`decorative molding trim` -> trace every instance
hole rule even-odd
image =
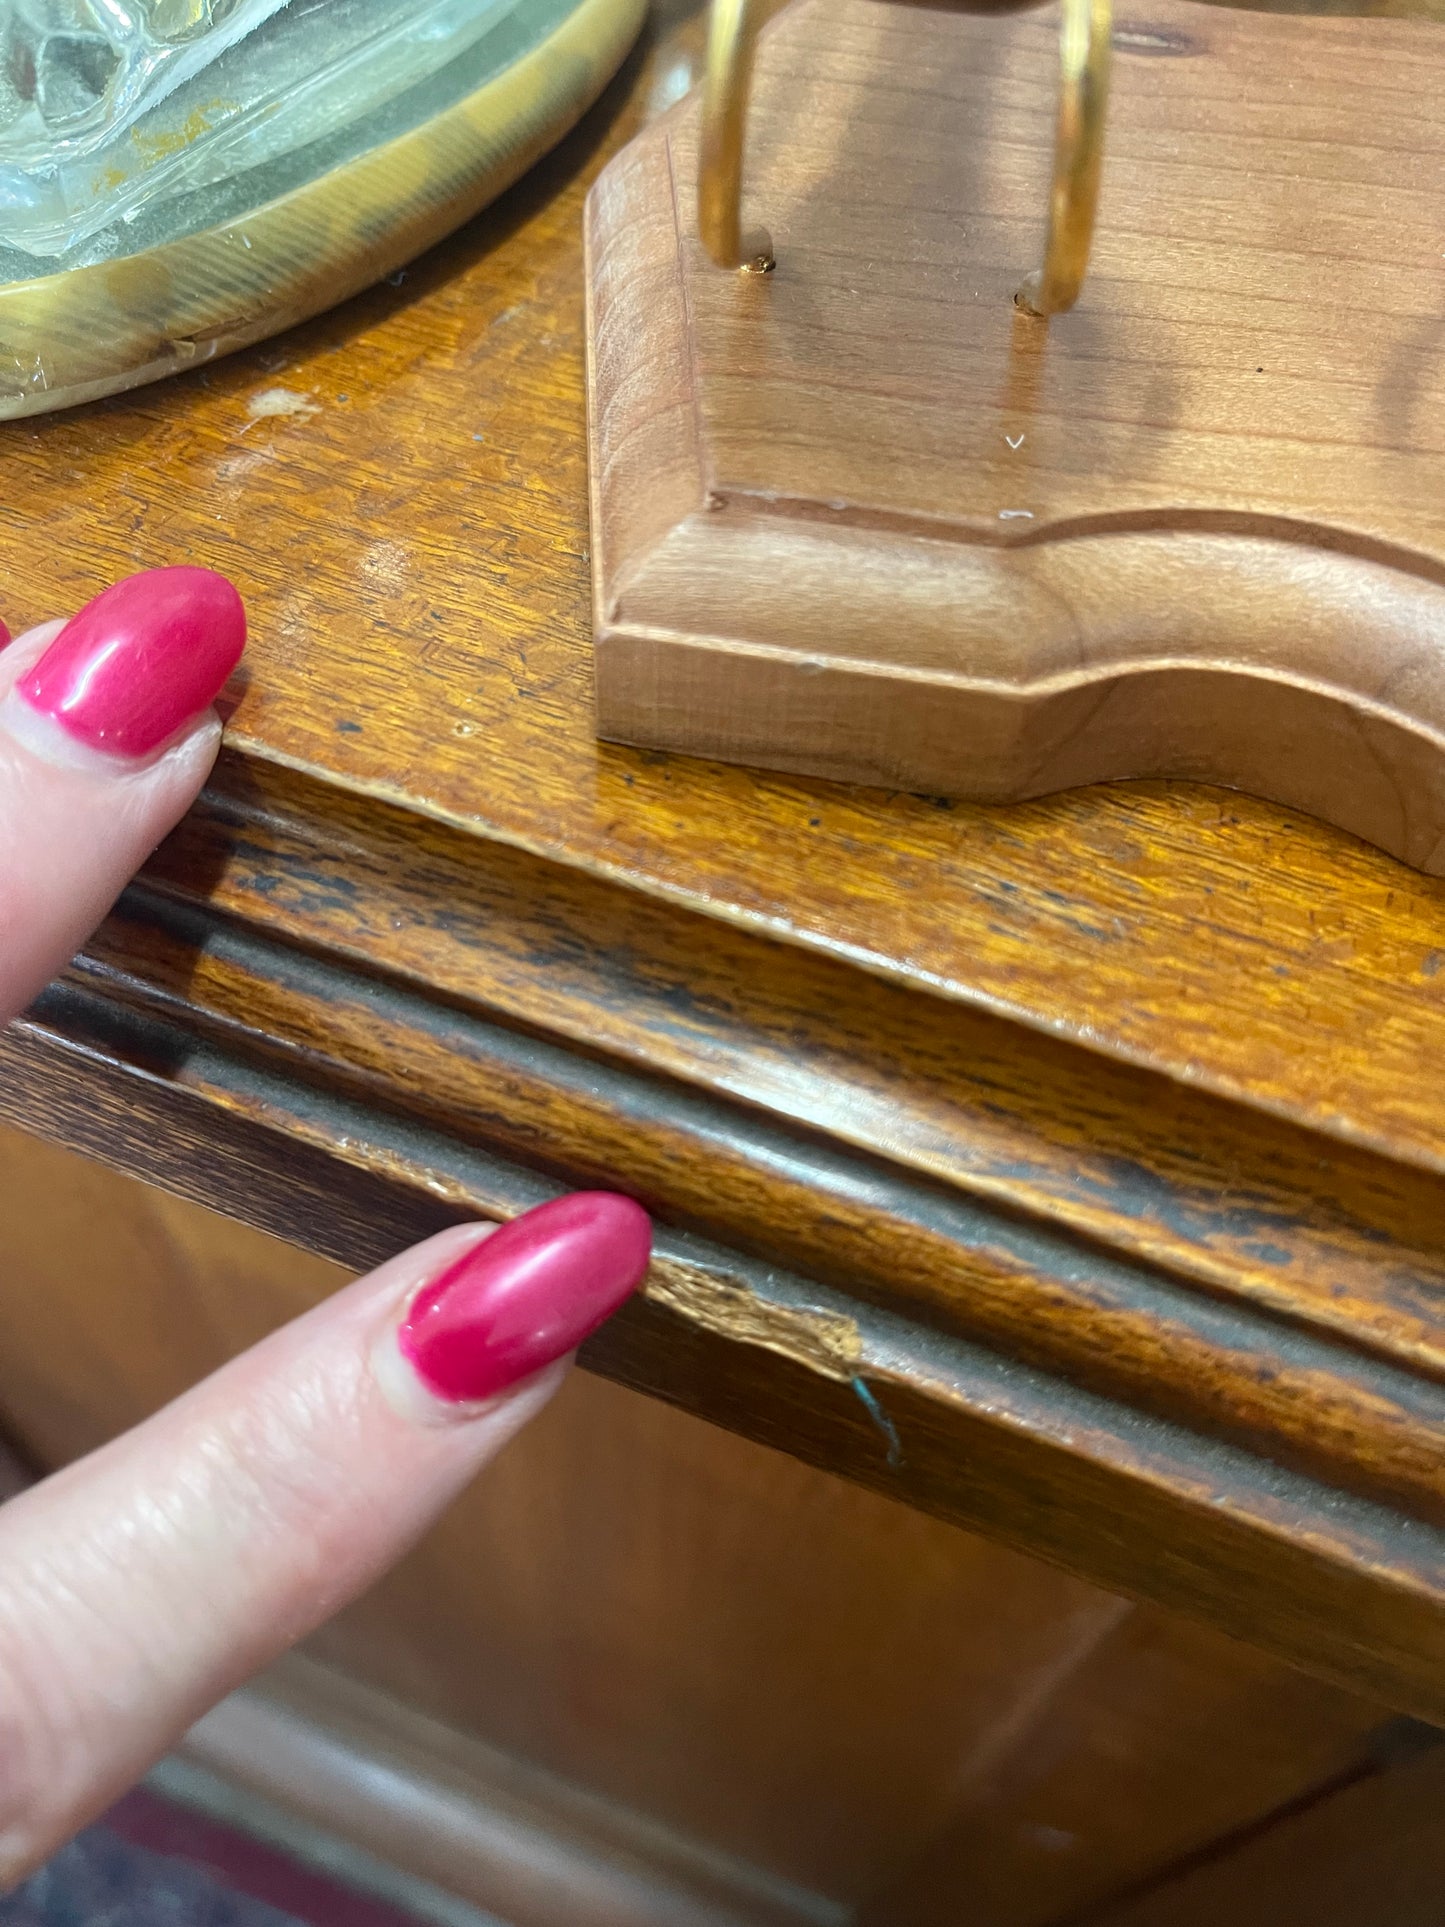
[[[1440,1458],[1445,1371],[1437,1309],[1445,1286],[1445,1200],[1436,1177],[1239,1101],[1231,1102],[712,918],[437,825],[333,797],[319,821],[284,805],[292,778],[273,772],[270,806],[215,795],[187,824],[63,981],[0,1043],[0,1115],[360,1270],[459,1217],[504,1218],[568,1184],[610,1184],[643,1198],[661,1225],[650,1289],[586,1348],[593,1369],[1126,1593],[1193,1615],[1387,1704],[1445,1721],[1445,1479]],[[336,930],[361,886],[418,966],[385,974],[364,966]]]
[[[844,1909],[662,1827],[297,1654],[223,1702],[194,1727],[179,1751],[182,1759],[517,1927],[843,1927]]]

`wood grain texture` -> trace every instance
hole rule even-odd
[[[1436,23],[1294,19],[1163,4],[1119,24],[1109,114],[1106,192],[1084,301],[1049,324],[1017,311],[1011,293],[1034,254],[1052,166],[1056,20],[1050,14],[977,15],[808,0],[775,22],[761,46],[749,128],[751,209],[773,232],[780,266],[768,277],[720,273],[696,237],[697,109],[691,101],[648,129],[603,174],[588,206],[597,707],[603,735],[632,743],[980,801],[1012,801],[1115,777],[1186,776],[1227,784],[1324,816],[1429,871],[1445,871],[1445,495],[1437,206],[1445,189],[1445,136],[1423,106],[1445,79],[1445,37]]]
[[[1067,1927],[1145,1888],[1167,1884],[1207,1856],[1230,1853],[1243,1836],[1284,1824],[1302,1804],[1326,1798],[1396,1764],[1399,1751],[1435,1730],[1406,1721],[1390,1723],[1344,1747],[1329,1721],[1344,1710],[1320,1705],[1314,1683],[1219,1635],[1142,1611],[1120,1621],[1073,1672],[1040,1701],[1035,1717],[982,1773],[967,1776],[948,1825],[860,1911],[858,1927],[958,1927],[965,1895],[968,1927]],[[1296,1916],[1282,1910],[1269,1927],[1293,1927]]]
[[[1195,1612],[1389,1702],[1439,1715],[1445,1589],[1439,1454],[1441,1379],[1431,1316],[1445,1250],[1436,1182],[1262,1118],[1232,1141],[1216,1101],[1040,1041],[1019,1057],[1012,1028],[698,916],[682,923],[580,877],[561,895],[534,859],[497,849],[492,864],[454,835],[228,762],[217,787],[78,966],[6,1045],[1,1112],[359,1266],[456,1215],[506,1216],[569,1182],[615,1184],[645,1199],[664,1226],[648,1298],[592,1344],[598,1368],[1119,1587]],[[416,969],[381,977],[347,956],[358,901],[400,942],[409,930]],[[269,934],[227,910],[254,892],[268,903]]]
[[[399,1567],[313,1644],[401,1704],[336,1686],[243,1703],[204,1723],[195,1745],[209,1764],[465,1893],[519,1927],[556,1927],[557,1920],[635,1927],[636,1915],[674,1927],[713,1907],[725,1921],[853,1917],[925,1927],[967,1902],[980,1927],[1031,1927],[1140,1883],[1227,1832],[1361,1768],[1374,1751],[1383,1711],[1203,1629],[1110,1595],[588,1375],[579,1375]],[[53,1147],[0,1128],[0,1217],[7,1254],[0,1303],[0,1414],[45,1465],[95,1445],[337,1285],[337,1268]]]
[[[1278,1927],[1278,1923],[1309,1920],[1311,1927],[1432,1927],[1440,1918],[1445,1886],[1445,1754],[1438,1747],[1388,1773],[1374,1775],[1328,1799],[1310,1804],[1297,1816],[1132,1903],[1091,1913],[1079,1927],[1210,1927],[1224,1917],[1243,1927]]]
[[[408,273],[267,348],[132,398],[1,431],[0,573],[12,628],[69,609],[124,570],[186,556],[230,569],[249,599],[254,635],[231,740],[248,764],[302,767],[333,786],[457,824],[477,839],[511,843],[642,892],[788,937],[942,997],[973,1003],[1443,1169],[1445,1027],[1436,975],[1445,962],[1445,898],[1439,886],[1289,812],[1187,786],[1138,785],[998,811],[802,781],[597,745],[592,732],[579,231],[583,191],[610,149],[689,83],[699,36],[663,11],[646,47],[583,127],[495,208]],[[247,397],[279,382],[322,402],[322,414],[251,424]],[[378,965],[391,961],[386,928],[367,932]]]
[[[1368,1158],[1338,1159],[1326,1175],[1279,1131],[1222,1145],[1218,1110],[1042,1052],[1025,1065],[988,1024],[961,1013],[921,1013],[890,988],[745,937],[659,929],[648,905],[610,904],[583,881],[571,903],[544,894],[537,866],[508,852],[447,865],[439,849],[424,876],[354,811],[333,813],[320,850],[255,794],[204,810],[158,862],[153,882],[98,939],[81,970],[121,999],[143,978],[142,1002],[182,1001],[229,1039],[246,1030],[332,1066],[362,1100],[389,1098],[396,1066],[411,1062],[415,1121],[565,1172],[607,1177],[693,1228],[746,1249],[762,1224],[769,1254],[902,1310],[1218,1430],[1445,1520],[1439,1442],[1445,1427],[1445,1348],[1432,1308],[1445,1283],[1445,1202],[1436,1183],[1409,1179]],[[247,854],[292,940],[325,940],[363,869],[370,872],[372,913],[413,929],[430,996],[455,995],[474,1007],[439,1011],[407,987],[382,985],[195,919],[164,887],[220,853],[211,838],[244,813]],[[1157,1274],[1160,1264],[1236,1292],[1233,1316]],[[1165,1147],[1143,1146],[1129,1120],[1152,1099],[1170,1105]],[[510,1030],[544,1011],[580,1059]],[[430,904],[443,902],[460,974],[450,982]],[[1072,1284],[1083,1241],[1101,1237],[1115,1251]],[[1040,1223],[1015,1229],[999,1211],[1028,1200]],[[1379,1239],[1389,1236],[1402,1263],[1380,1267]],[[867,1161],[886,1144],[889,1172]]]
[[[126,568],[184,557],[229,568],[247,593],[255,635],[214,789],[67,982],[0,1050],[4,1116],[358,1268],[460,1215],[503,1216],[566,1182],[613,1181],[646,1197],[664,1230],[651,1292],[589,1352],[596,1369],[1115,1588],[1165,1602],[1390,1703],[1444,1718],[1445,1568],[1438,1439],[1445,1242],[1437,1175],[1445,1165],[1445,897],[1441,886],[1314,822],[1211,790],[1138,785],[1001,810],[828,785],[596,744],[590,708],[581,199],[606,154],[689,83],[697,22],[664,18],[595,114],[501,204],[410,272],[269,349],[126,400],[1,430],[0,567],[12,626],[67,608]],[[316,399],[322,412],[252,425],[247,398],[279,383]]]

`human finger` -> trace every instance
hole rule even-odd
[[[193,802],[215,758],[222,732],[211,706],[240,658],[246,636],[242,599],[227,579],[204,568],[180,567],[147,571],[110,587],[67,622],[49,623],[13,641],[0,654],[0,1023],[20,1011],[80,947],[137,869]]]
[[[375,1580],[557,1388],[566,1356],[637,1286],[647,1266],[651,1227],[640,1206],[610,1193],[583,1193],[557,1199],[491,1233],[474,1225],[442,1233],[353,1284],[241,1356],[136,1429],[0,1507],[0,1882],[18,1881],[146,1771],[204,1711]]]

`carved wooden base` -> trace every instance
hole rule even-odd
[[[1119,24],[1102,209],[1091,274],[1078,309],[1049,323],[1019,313],[1010,296],[1040,247],[1052,135],[1056,14],[966,15],[857,0],[797,0],[761,43],[750,141],[746,217],[771,229],[779,264],[770,277],[729,275],[708,264],[694,236],[695,102],[685,102],[619,154],[594,188],[588,211],[591,430],[599,729],[608,738],[892,787],[1007,801],[1111,777],[1184,776],[1243,788],[1330,819],[1430,872],[1445,871],[1445,126],[1429,105],[1445,93],[1445,35],[1434,23],[1264,16],[1161,0]]]

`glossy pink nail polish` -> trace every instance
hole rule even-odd
[[[12,639],[11,633],[6,626],[3,621],[0,621],[0,650],[4,649]]]
[[[649,1260],[651,1228],[647,1214],[634,1201],[614,1193],[592,1192],[563,1196],[512,1220],[417,1294],[399,1331],[399,1347],[430,1391],[447,1402],[480,1401],[530,1376],[573,1349],[612,1314],[642,1281]]]
[[[73,737],[94,748],[131,757],[144,756],[160,746],[213,703],[242,654],[247,633],[241,596],[225,577],[204,568],[183,566],[146,571],[121,581],[94,598],[65,627],[19,686],[19,694],[34,710],[53,719]]]

